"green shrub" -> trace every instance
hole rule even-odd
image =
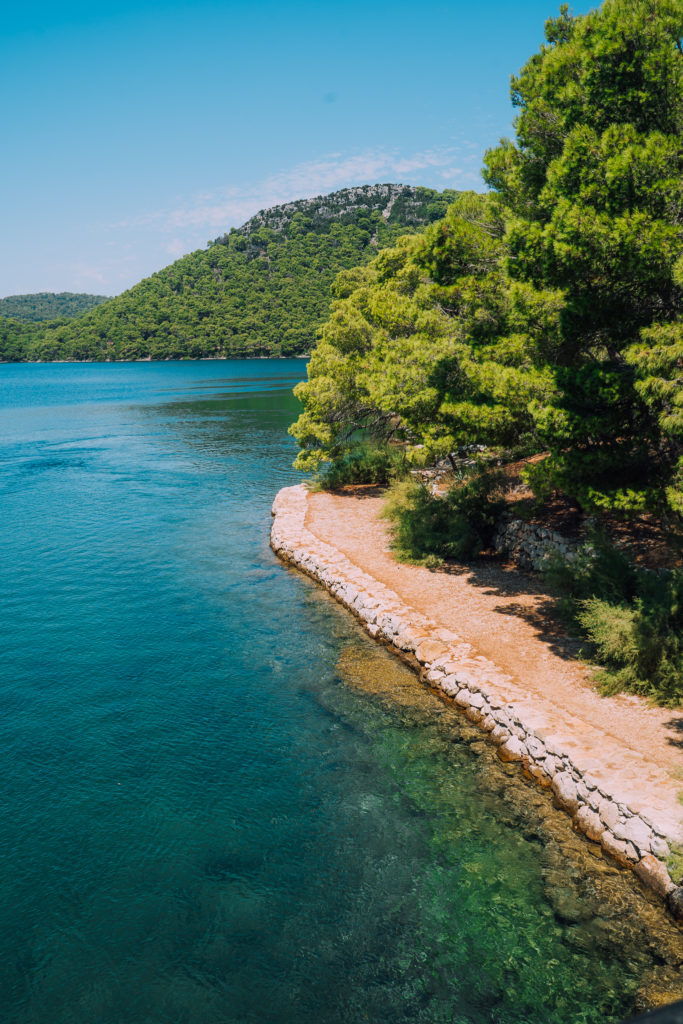
[[[636,567],[603,536],[597,536],[576,561],[567,563],[554,562],[546,575],[560,594],[562,611],[571,624],[591,643],[591,655],[603,667],[597,676],[603,692],[611,693],[626,690],[650,696],[667,705],[675,706],[683,702],[683,574],[680,570],[658,573]]]
[[[393,541],[392,546],[400,560],[436,566],[444,559],[466,560],[477,556],[490,545],[497,520],[503,508],[504,474],[496,470],[478,470],[462,483],[455,483],[443,497],[436,497],[421,483],[406,481],[394,487],[384,511],[392,525]]]
[[[386,486],[405,475],[408,469],[406,458],[403,450],[387,446],[379,447],[368,445],[359,445],[338,459],[328,464],[317,477],[313,484],[313,490],[333,490],[344,486],[358,484],[374,484]]]
[[[672,880],[678,884],[683,884],[683,845],[675,842],[670,844],[670,853],[667,859],[667,866]]]
[[[579,626],[578,615],[582,601],[594,598],[602,599],[612,604],[629,603],[635,599],[638,587],[638,573],[636,568],[623,552],[615,548],[603,533],[595,532],[574,561],[565,561],[559,554],[551,557],[544,572],[544,577],[561,597],[561,606],[566,618],[570,619],[572,625]]]

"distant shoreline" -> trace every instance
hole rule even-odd
[[[224,362],[242,360],[289,360],[298,359],[305,360],[310,359],[310,353],[291,355],[245,355],[178,358],[155,359],[148,357],[135,359],[97,360],[36,360],[6,361],[0,360],[0,366],[37,365],[45,366],[50,365],[108,365],[142,363],[159,363],[180,362],[185,363],[211,361]]]

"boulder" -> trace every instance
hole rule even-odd
[[[532,763],[529,767],[529,773],[534,780],[542,786],[546,788],[551,785],[551,780],[541,766]]]
[[[576,826],[590,839],[599,843],[604,827],[597,813],[593,812],[586,804],[579,807],[574,819]]]
[[[631,843],[643,853],[650,853],[651,829],[637,815],[628,819],[624,823],[618,822],[612,830],[617,838]]]
[[[554,777],[552,781],[552,788],[559,806],[568,811],[572,816],[576,814],[579,804],[576,784],[568,772],[559,772]]]
[[[542,761],[546,755],[546,749],[544,744],[534,735],[528,735],[526,741],[525,741],[530,754],[536,761]]]
[[[664,864],[651,854],[646,854],[635,866],[635,872],[647,886],[661,897],[666,897],[675,887]]]
[[[639,859],[635,848],[624,840],[616,839],[609,830],[605,830],[602,834],[600,838],[601,845],[605,851],[613,857],[616,861],[624,866],[630,866],[635,863]]]
[[[617,805],[612,801],[605,798],[599,802],[598,811],[600,818],[607,829],[613,830],[617,824],[619,819],[619,811]]]
[[[669,846],[666,840],[660,836],[652,834],[650,845],[652,852],[657,858],[664,860],[669,856],[670,852]]]
[[[443,643],[436,641],[426,640],[421,643],[417,649],[416,654],[417,659],[424,664],[433,662],[438,658],[448,654],[448,650],[444,647]],[[395,628],[393,632],[398,631]]]
[[[442,679],[440,685],[442,690],[449,695],[453,696],[457,693],[459,689],[456,677],[452,674],[449,674]]]
[[[513,762],[520,761],[526,756],[528,756],[528,751],[522,742],[516,736],[512,736],[500,745],[497,752],[500,759],[504,762]]]
[[[668,894],[667,899],[667,907],[674,918],[678,921],[683,922],[683,886],[674,887]]]

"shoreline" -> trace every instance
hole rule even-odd
[[[555,804],[571,816],[575,828],[623,866],[631,868],[643,883],[665,903],[673,918],[683,923],[683,886],[674,885],[665,862],[671,845],[683,840],[683,807],[678,810],[654,793],[645,810],[624,785],[616,767],[601,748],[587,758],[570,737],[550,728],[539,702],[518,699],[511,678],[488,658],[472,655],[471,645],[454,631],[415,610],[400,595],[366,571],[331,543],[326,543],[307,528],[308,492],[303,484],[282,489],[275,498],[270,543],[276,555],[320,583],[359,620],[371,637],[387,645],[413,668],[423,682],[453,702],[489,737],[502,761],[515,763],[539,784],[552,789]]]
[[[291,355],[242,355],[195,357],[171,357],[164,359],[154,359],[150,357],[142,357],[135,359],[103,359],[81,360],[0,360],[0,366],[29,365],[104,365],[142,363],[151,363],[217,361],[221,362],[243,360],[268,360],[279,359],[284,360],[297,359],[306,360],[310,359],[310,353]]]

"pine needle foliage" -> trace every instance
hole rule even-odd
[[[443,497],[436,497],[424,484],[411,479],[400,482],[390,490],[384,513],[391,523],[393,549],[399,559],[414,564],[424,564],[435,568],[444,560],[466,561],[477,557],[490,546],[496,523],[504,505],[503,497],[505,478],[501,471],[482,466],[461,483],[454,483]]]
[[[654,698],[661,703],[677,706],[683,703],[683,570],[656,572],[634,566],[625,553],[614,547],[604,535],[597,534],[576,561],[566,562],[556,559],[545,575],[561,598],[560,607],[569,625],[589,642],[588,654],[602,667],[597,678],[603,692],[610,693],[626,690]]]
[[[502,450],[521,442],[526,450],[549,454],[530,471],[529,481],[540,499],[560,489],[586,510],[612,509],[626,516],[650,511],[679,524],[683,513],[683,122],[683,6],[679,0],[605,0],[599,9],[574,18],[565,5],[546,25],[546,42],[512,80],[515,134],[486,153],[484,177],[491,190],[488,195],[465,194],[420,238],[402,240],[361,271],[342,275],[336,286],[337,300],[309,365],[309,379],[297,390],[305,410],[292,431],[302,447],[297,465],[312,469],[351,446],[358,431],[399,439],[411,449],[438,458],[462,445],[481,444]]]

